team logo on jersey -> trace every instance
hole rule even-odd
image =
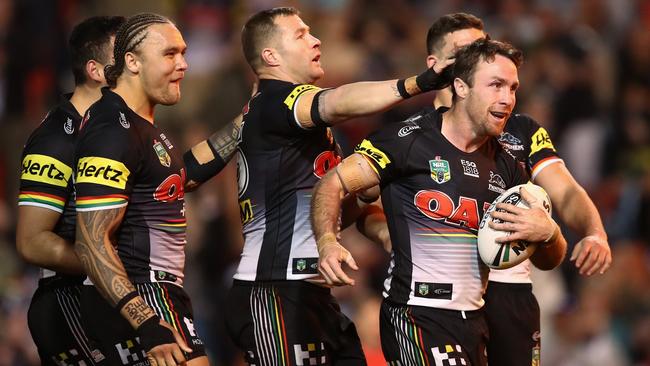
[[[398,132],[398,137],[404,137],[412,133],[413,131],[422,128],[418,125],[409,125],[402,127]]]
[[[463,167],[464,173],[464,175],[479,178],[479,172],[477,166],[478,165],[474,162],[462,159],[461,158],[461,163]]]
[[[429,287],[428,284],[424,283],[422,283],[418,285],[418,293],[423,296],[424,296],[428,295],[429,291]]]
[[[64,124],[64,131],[69,135],[73,134],[74,130],[74,127],[72,119],[68,117],[65,123]]]
[[[101,157],[90,156],[81,158],[78,162],[76,174],[76,183],[80,183],[97,184],[120,189],[125,189],[128,178],[130,174],[130,170],[121,162],[114,160]]]
[[[293,264],[292,274],[296,275],[305,274],[318,274],[318,257],[307,257],[305,258],[295,258],[292,260]]]
[[[490,178],[488,184],[488,189],[494,192],[501,193],[505,192],[506,183],[500,175],[490,171]]]
[[[164,166],[166,167],[170,167],[171,163],[171,157],[163,146],[162,143],[154,139],[154,141],[153,148],[157,155],[160,163]]]
[[[294,88],[292,92],[285,98],[284,103],[290,110],[293,110],[294,105],[299,96],[311,90],[319,90],[321,89],[313,85],[306,84],[300,85]]]
[[[429,160],[430,169],[431,173],[431,177],[436,183],[441,184],[447,182],[451,179],[451,175],[449,163],[447,160],[441,160],[440,156],[436,156],[434,160]]]
[[[381,169],[383,169],[392,162],[385,153],[379,149],[373,146],[369,140],[364,139],[360,144],[355,147],[354,152],[359,153],[366,156],[378,164]]]
[[[548,133],[543,127],[540,127],[533,135],[531,138],[531,151],[529,155],[530,156],[543,149],[549,149],[553,151],[556,151]]]
[[[453,285],[449,283],[432,283],[414,282],[417,289],[416,297],[421,297],[431,299],[445,299],[450,300],[451,298]]]
[[[511,134],[507,132],[503,132],[498,139],[499,143],[506,149],[508,150],[517,151],[524,150],[524,147],[521,141],[517,138]]]
[[[124,113],[123,112],[119,112],[119,121],[120,125],[126,129],[130,129],[130,125],[129,121],[127,121]]]
[[[69,166],[54,158],[46,155],[36,154],[27,154],[22,161],[22,165],[21,180],[28,180],[62,187],[66,187],[70,178],[72,175],[72,170]]]

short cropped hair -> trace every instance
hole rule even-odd
[[[147,30],[149,26],[156,24],[174,24],[171,20],[161,15],[152,13],[141,13],[129,17],[125,23],[120,27],[116,35],[114,49],[114,64],[105,66],[105,75],[108,86],[114,88],[118,79],[122,74],[124,69],[125,63],[124,57],[127,52],[134,52],[146,37],[148,33]]]
[[[518,69],[523,64],[523,53],[510,44],[505,42],[487,39],[479,39],[474,42],[459,49],[455,55],[455,62],[451,65],[450,76],[452,81],[456,78],[461,79],[471,87],[473,86],[473,79],[478,63],[482,61],[492,62],[498,54],[511,60]],[[455,90],[452,86],[452,91],[455,97]]]
[[[72,70],[74,77],[75,85],[80,85],[87,82],[86,65],[88,61],[93,60],[97,61],[105,65],[111,63],[112,54],[110,50],[111,37],[116,34],[120,26],[127,20],[121,16],[97,16],[88,18],[75,26],[72,31],[68,42],[69,46]]]
[[[454,13],[445,15],[437,19],[430,27],[427,34],[427,51],[429,55],[439,51],[444,47],[444,39],[447,34],[466,29],[473,29],[484,30],[483,20],[471,14],[463,13]]]
[[[284,16],[299,15],[299,11],[295,8],[291,7],[278,7],[270,9],[264,10],[257,13],[250,17],[243,27],[242,32],[242,44],[243,52],[247,61],[255,73],[261,65],[261,50],[266,47],[269,40],[273,39],[277,32],[277,27],[275,23],[275,19],[280,16]]]

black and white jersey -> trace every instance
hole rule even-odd
[[[55,211],[61,214],[53,232],[59,236],[72,242],[74,242],[76,217],[73,182],[72,178],[74,155],[74,145],[81,120],[81,117],[72,104],[66,99],[50,111],[43,121],[31,134],[24,147],[22,155],[22,169],[20,177],[20,191],[17,205],[40,207]],[[51,277],[56,274],[52,271],[42,268],[41,277]]]
[[[502,146],[509,151],[524,167],[534,183],[535,176],[546,167],[555,163],[563,163],[562,159],[558,156],[557,152],[547,131],[529,116],[518,114],[514,114],[508,119],[504,131],[498,139]],[[491,271],[489,277],[490,281],[510,283],[531,283],[530,275],[531,267],[530,260],[526,260],[520,264],[508,269]]]
[[[186,224],[184,204],[184,187],[185,175],[182,157],[173,144],[157,126],[142,118],[129,108],[121,97],[104,87],[102,98],[88,110],[83,120],[76,150],[75,186],[77,193],[76,208],[78,212],[127,207],[122,223],[116,233],[117,251],[131,281],[138,282],[167,281],[182,284],[185,255],[184,250],[186,242]]]
[[[476,235],[481,217],[494,199],[509,187],[527,182],[527,175],[513,157],[501,147],[496,138],[490,139],[474,152],[468,153],[459,150],[442,135],[441,130],[443,115],[434,110],[427,110],[403,122],[388,125],[361,142],[354,150],[366,157],[380,177],[381,195],[393,246],[388,277],[384,285],[384,296],[395,303],[459,310],[476,310],[483,306],[482,296],[487,282],[488,269],[478,255]]]
[[[245,242],[235,279],[249,281],[288,280],[299,280],[317,276],[318,254],[309,218],[312,189],[319,179],[330,169],[340,163],[340,156],[330,130],[324,127],[304,128],[297,122],[294,108],[303,93],[317,88],[311,85],[298,85],[278,80],[262,79],[259,85],[259,92],[252,98],[244,115],[241,137],[237,154],[238,168],[239,200]]]

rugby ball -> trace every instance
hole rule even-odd
[[[497,197],[484,214],[479,226],[477,243],[479,254],[483,262],[489,267],[495,269],[505,269],[510,268],[522,262],[527,259],[533,254],[537,247],[537,243],[531,243],[521,240],[504,243],[499,243],[495,242],[496,238],[510,235],[510,232],[495,230],[488,225],[488,222],[493,221],[498,223],[502,220],[492,218],[492,214],[496,209],[497,203],[509,203],[521,208],[530,209],[529,205],[522,199],[519,188],[523,187],[532,195],[542,202],[544,208],[550,215],[552,210],[550,198],[542,187],[529,183],[512,187]]]

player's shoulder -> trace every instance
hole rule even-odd
[[[134,133],[134,117],[132,112],[120,96],[104,88],[102,97],[89,108],[86,112],[81,123],[81,135],[86,137],[89,133],[98,134],[103,134],[107,137],[115,138],[119,136],[127,136]]]
[[[535,119],[530,116],[525,114],[516,113],[511,115],[507,121],[500,141],[504,141],[511,144],[521,143],[514,141],[522,138],[524,139],[528,138],[531,133],[533,133],[542,127]]]
[[[407,141],[413,140],[428,130],[432,122],[439,116],[439,112],[432,108],[426,108],[418,112],[401,121],[386,124],[380,129],[369,136],[372,138],[377,138],[395,140],[399,140],[400,144],[402,144]]]
[[[254,98],[258,101],[268,105],[278,107],[278,106],[292,110],[299,97],[308,92],[314,90],[319,90],[322,88],[309,84],[294,84],[290,82],[279,80],[264,79],[260,81],[259,88],[259,96],[262,98]]]

